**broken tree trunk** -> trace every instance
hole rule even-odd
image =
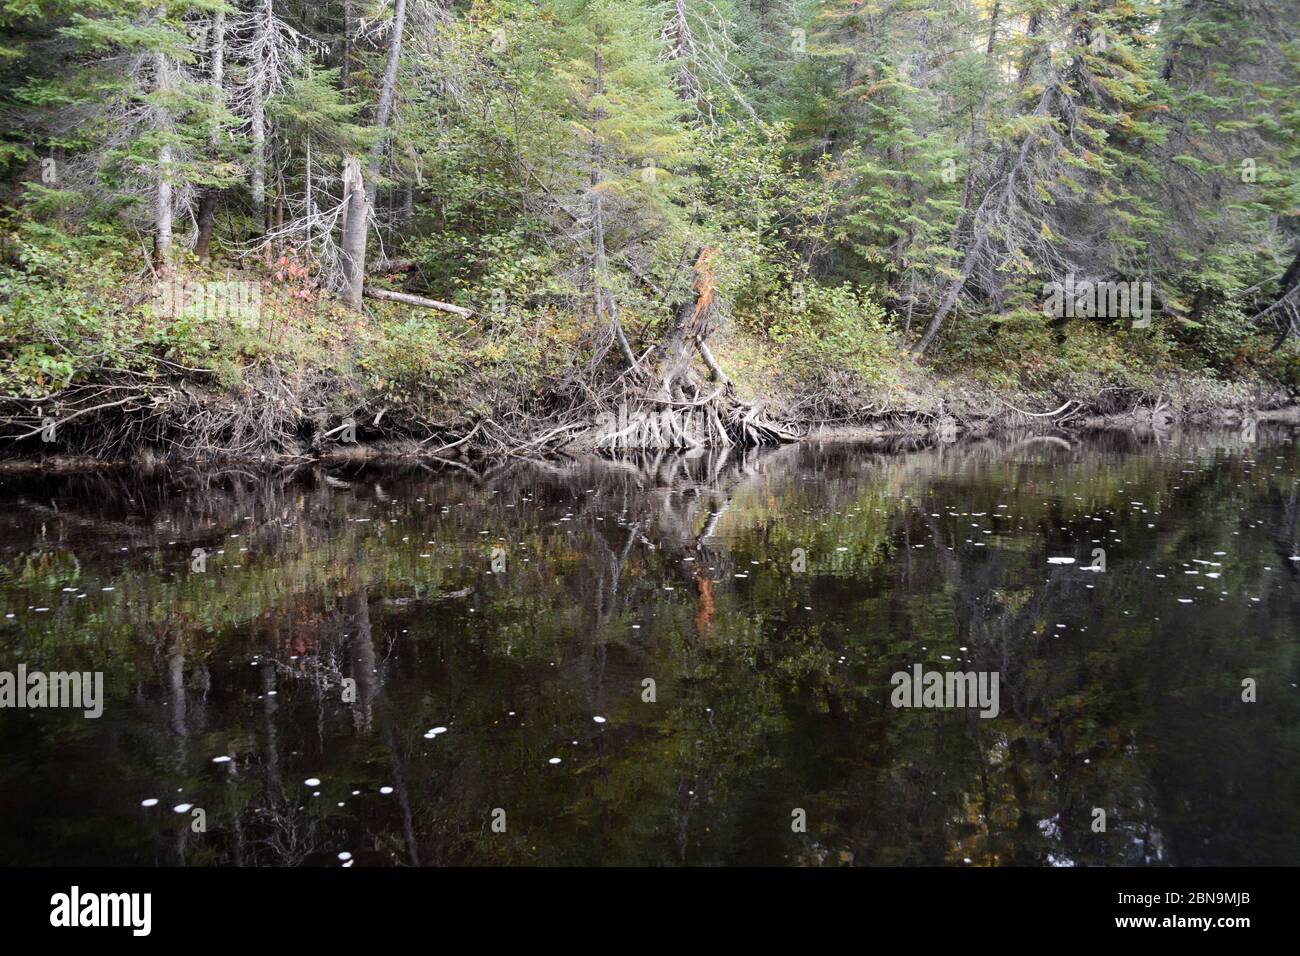
[[[711,331],[712,308],[715,290],[715,281],[711,264],[717,253],[716,249],[702,248],[696,253],[693,285],[694,299],[682,303],[676,308],[674,318],[659,349],[659,377],[660,399],[673,399],[675,387],[693,377],[690,366],[694,351],[702,348],[702,354],[708,352],[706,341]],[[716,375],[721,371],[713,361],[710,370]],[[706,365],[713,358],[710,352]]]
[[[712,332],[716,283],[711,265],[717,250],[703,247],[695,256],[693,296],[676,306],[673,319],[656,352],[660,356],[651,388],[632,408],[620,403],[616,415],[608,412],[594,434],[596,447],[634,449],[689,449],[704,446],[760,445],[794,440],[800,437],[795,429],[765,417],[759,404],[748,404],[737,399],[730,382],[709,349],[706,341]],[[707,387],[692,365],[693,356],[698,350],[715,384]]]

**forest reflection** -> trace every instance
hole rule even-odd
[[[108,703],[99,721],[69,711],[0,711],[0,853],[11,864],[322,865],[575,864],[1035,865],[1300,863],[1300,745],[1297,451],[1291,431],[1262,429],[1252,444],[1233,434],[1006,438],[931,447],[807,444],[741,454],[513,462],[486,470],[413,464],[344,469],[116,471],[0,482],[0,669],[103,670]],[[1001,714],[984,721],[972,710],[900,710],[889,706],[890,674],[916,665],[1001,673]],[[1257,680],[1258,702],[1242,703],[1241,680]],[[1105,573],[1084,573],[1096,549],[1105,550]],[[791,830],[794,809],[806,811],[807,833]],[[1094,832],[1094,807],[1106,810],[1106,831]]]

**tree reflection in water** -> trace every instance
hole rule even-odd
[[[810,444],[763,452],[512,463],[483,472],[412,464],[339,470],[123,472],[4,481],[0,584],[0,669],[104,670],[108,703],[99,721],[60,711],[0,711],[0,811],[6,820],[0,850],[11,863],[338,864],[342,852],[361,865],[669,863],[1045,865],[1300,863],[1300,700],[1297,696],[1297,451],[1288,432],[1260,432],[1257,446],[1226,435],[1002,439],[932,448]],[[890,674],[917,664],[1001,673],[1001,715],[982,721],[974,711],[896,710],[889,705]],[[204,808],[208,830],[196,834],[181,804]],[[1084,572],[1095,547],[1106,549],[1106,573]],[[1258,680],[1259,703],[1241,703],[1242,678]],[[793,808],[807,810],[808,833],[791,832]],[[1092,832],[1093,808],[1106,809],[1107,831]],[[506,832],[491,828],[493,809],[505,810]],[[196,547],[208,555],[203,572],[190,565]]]

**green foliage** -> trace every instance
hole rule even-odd
[[[13,264],[0,265],[0,375],[0,394],[38,397],[66,386],[84,372],[99,368],[102,363],[129,363],[129,350],[135,344],[130,325],[120,320],[116,302],[130,256],[129,247],[116,235],[97,232],[70,238],[57,230],[25,222],[11,240]]]
[[[651,348],[690,289],[693,251],[715,248],[716,330],[783,380],[884,382],[907,373],[899,354],[957,290],[933,360],[1007,386],[1150,379],[1178,371],[1289,381],[1288,349],[1270,352],[1276,330],[1253,319],[1285,292],[1277,283],[1300,249],[1300,46],[1288,1],[1049,0],[796,0],[776,5],[745,0],[671,4],[648,0],[495,0],[408,11],[390,127],[375,128],[375,100],[386,63],[388,5],[364,2],[324,12],[301,0],[272,0],[251,20],[216,0],[174,2],[27,0],[0,5],[1,200],[14,210],[2,253],[6,388],[25,397],[147,352],[213,370],[233,384],[251,363],[289,360],[365,375],[380,390],[420,383],[445,398],[514,371],[516,385],[594,356],[608,337],[592,316],[616,313],[638,352]],[[304,264],[303,294],[282,326],[214,325],[187,311],[164,320],[138,304],[161,194],[169,190],[178,248],[208,211],[218,253],[252,277],[281,254]],[[371,318],[336,330],[326,300],[339,289],[343,157],[366,155],[379,143],[372,244],[394,267],[369,281],[472,307],[474,322],[369,305]],[[1037,300],[1043,282],[1069,275],[1153,280],[1162,312],[1146,337],[1112,323],[1048,323]],[[255,202],[251,172],[260,150],[267,176]],[[618,350],[605,351],[600,373],[621,371]]]
[[[898,357],[898,349],[887,327],[883,310],[867,294],[848,285],[833,287],[814,285],[808,287],[794,307],[773,322],[770,331],[773,342],[783,350],[783,363],[796,380],[815,384],[839,372],[848,372],[862,384],[877,384],[884,381]]]

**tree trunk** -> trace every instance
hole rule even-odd
[[[592,143],[589,202],[592,220],[592,255],[591,278],[594,296],[594,307],[597,325],[608,323],[626,361],[632,367],[637,362],[618,319],[616,301],[609,287],[602,186],[604,177],[602,150],[597,126],[604,117],[604,109],[598,106],[592,112]],[[593,96],[598,99],[604,95],[604,83],[605,67],[603,53],[603,33],[598,31],[595,39]]]
[[[659,351],[659,397],[667,400],[674,398],[674,388],[680,381],[691,379],[690,363],[694,352],[698,349],[715,379],[725,384],[727,379],[707,348],[707,340],[715,286],[711,262],[717,250],[702,248],[696,253],[694,269],[693,297],[677,306],[673,320],[662,341]]]
[[[986,48],[986,55],[991,56],[994,51],[996,42],[998,26],[1001,10],[1001,5],[1000,0],[995,0],[992,7],[990,15],[989,33]]]
[[[364,296],[378,300],[391,301],[423,308],[446,312],[468,318],[475,314],[473,310],[420,296],[381,289],[364,288]]]
[[[345,283],[343,302],[351,309],[360,310],[365,273],[369,212],[374,206],[377,193],[377,183],[392,105],[402,45],[407,0],[395,0],[393,26],[387,54],[387,60],[376,111],[375,124],[381,134],[370,150],[365,177],[361,173],[359,161],[349,157],[345,166],[345,181],[354,167],[357,188],[348,187],[347,219],[341,244]]]
[[[220,10],[214,14],[211,22],[209,51],[210,65],[209,84],[212,88],[214,97],[219,105],[224,103],[225,12]],[[200,264],[206,266],[210,260],[210,243],[215,220],[215,213],[219,190],[210,187],[203,193],[197,216],[197,233],[195,249]],[[213,145],[217,145],[217,138],[214,133]]]
[[[367,222],[368,217],[365,191],[358,158],[350,156],[345,158],[343,173],[344,201],[344,218],[340,246],[344,283],[342,298],[344,305],[355,311],[360,309],[363,289]]]
[[[208,265],[210,261],[210,245],[215,219],[215,213],[218,195],[218,191],[214,189],[208,189],[203,194],[197,214],[197,236],[195,244],[195,249],[200,265]]]
[[[1014,166],[1010,166],[1013,147],[1009,143],[1002,149],[990,180],[990,189],[985,194],[978,208],[971,217],[971,236],[965,247],[963,263],[959,276],[951,282],[938,310],[927,326],[922,338],[913,349],[914,354],[921,355],[929,348],[955,305],[988,246],[992,222],[1003,209],[1011,197],[1016,178],[1027,162],[1037,137],[1030,134],[1025,136]],[[1018,72],[1017,89],[1024,89],[1037,56],[1032,48],[1025,55]],[[1037,105],[1036,112],[1050,111],[1054,96],[1053,88],[1044,92]],[[1037,36],[1040,26],[1039,15],[1033,14],[1028,21],[1027,36],[1033,38]],[[958,220],[959,227],[968,214],[964,209]]]
[[[305,205],[307,220],[306,235],[307,247],[310,252],[314,237],[314,231],[313,227],[315,211],[314,204],[314,192],[311,137],[307,135],[305,142],[304,176],[305,188]]]
[[[252,149],[250,179],[254,220],[264,228],[265,221],[266,167],[266,137],[265,86],[267,79],[263,73],[268,64],[259,62],[252,64],[253,76],[250,106],[251,141]],[[261,13],[255,28],[257,37],[256,48],[260,49],[272,10],[272,0],[263,0]]]
[[[163,134],[164,140],[158,151],[155,193],[155,252],[158,268],[164,271],[170,270],[173,258],[173,189],[171,180],[173,156],[172,147],[168,139],[171,133],[172,123],[165,101],[160,107],[159,127]],[[154,54],[155,86],[157,93],[164,94],[170,89],[169,63],[165,54],[160,51]],[[160,7],[158,12],[160,17],[163,11]]]

